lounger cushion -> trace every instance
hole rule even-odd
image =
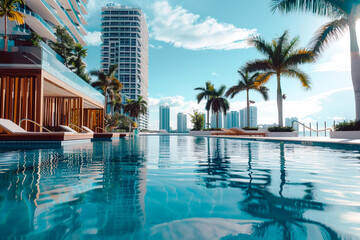
[[[5,130],[6,132],[11,133],[26,133],[27,131],[22,128],[21,127],[10,120],[6,119],[0,119],[0,124],[1,128]]]

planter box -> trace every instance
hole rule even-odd
[[[190,131],[189,134],[189,136],[211,136],[212,131]]]
[[[331,131],[330,134],[330,138],[334,138],[347,139],[360,139],[360,131]]]
[[[298,137],[298,133],[297,131],[291,132],[268,132],[270,131],[266,132],[266,137]]]

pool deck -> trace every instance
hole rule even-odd
[[[242,139],[260,141],[284,142],[290,142],[297,143],[305,145],[314,145],[314,143],[325,144],[335,144],[356,145],[360,145],[360,139],[342,139],[323,137],[264,137],[242,136],[235,136],[227,135],[221,136],[217,135],[219,136],[210,136],[208,137],[215,138],[237,139]]]

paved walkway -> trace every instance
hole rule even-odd
[[[314,143],[327,144],[339,144],[356,145],[360,145],[360,139],[340,139],[321,137],[262,137],[240,136],[234,136],[228,135],[226,136],[212,136],[210,137],[217,138],[238,139],[254,140],[263,141],[287,142],[291,142],[298,143],[306,145],[314,145]]]

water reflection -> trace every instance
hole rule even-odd
[[[253,229],[252,236],[268,239],[304,239],[310,231],[314,239],[342,239],[340,235],[333,229],[322,223],[308,219],[303,215],[308,211],[324,211],[327,206],[320,202],[313,201],[314,185],[309,182],[287,182],[286,159],[285,157],[286,147],[284,143],[280,143],[278,147],[280,162],[280,168],[279,195],[273,193],[274,185],[273,176],[276,175],[267,168],[253,167],[259,157],[254,158],[254,152],[258,153],[257,143],[249,142],[245,144],[241,144],[237,152],[241,155],[239,159],[247,159],[247,175],[244,175],[241,169],[246,169],[243,167],[235,166],[231,163],[231,159],[227,155],[226,144],[226,140],[217,139],[213,140],[208,139],[208,159],[199,162],[199,169],[195,171],[200,174],[206,188],[223,187],[237,188],[242,189],[244,198],[238,202],[239,211],[249,214],[256,219],[263,219],[261,223],[253,225]],[[295,187],[301,187],[303,194],[303,198],[284,197],[284,188],[288,185]],[[243,237],[242,234],[237,237]],[[230,239],[238,239],[235,237]]]
[[[93,236],[99,238],[121,236],[141,239],[138,232],[143,228],[145,221],[145,210],[144,197],[146,190],[146,174],[147,138],[134,138],[127,140],[119,140],[115,142],[101,142],[87,143],[82,146],[70,147],[58,149],[44,149],[28,151],[20,151],[2,154],[5,160],[7,155],[10,161],[2,161],[0,167],[0,225],[1,239],[39,238],[44,239],[85,238]],[[125,147],[128,151],[123,151]]]

